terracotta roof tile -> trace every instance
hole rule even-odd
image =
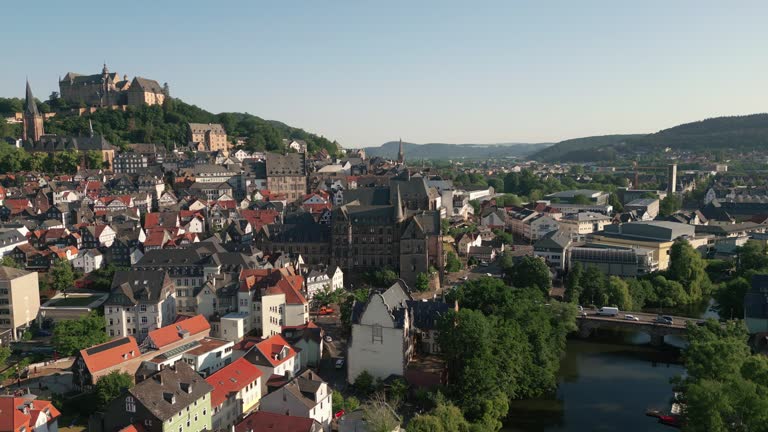
[[[214,387],[211,397],[211,406],[215,407],[223,403],[228,397],[232,393],[238,392],[250,384],[255,382],[262,376],[262,372],[254,365],[244,358],[241,358],[226,366],[212,375],[206,378],[206,381]]]
[[[182,340],[181,332],[186,330],[190,336],[198,334],[202,332],[210,330],[210,325],[203,315],[197,315],[183,321],[160,328],[149,332],[148,336],[155,348],[160,348],[175,342]]]
[[[137,342],[133,336],[122,337],[105,343],[81,350],[80,354],[84,361],[88,369],[92,374],[99,371],[118,365],[129,359],[137,357],[141,355]]]

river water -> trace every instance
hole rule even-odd
[[[669,427],[658,424],[655,418],[645,416],[645,411],[650,408],[668,413],[673,392],[670,379],[685,373],[679,359],[680,349],[686,344],[683,339],[667,336],[665,347],[657,348],[650,346],[650,337],[642,333],[601,331],[584,340],[574,337],[569,339],[565,355],[558,374],[558,387],[555,393],[539,400],[516,401],[512,403],[504,432],[562,432],[607,431],[637,432],[674,431]],[[663,311],[695,317],[717,317],[705,303],[684,311]]]

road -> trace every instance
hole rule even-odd
[[[620,312],[617,317],[597,315],[597,310],[584,308],[584,312],[588,315],[586,317],[582,317],[582,319],[608,321],[633,322],[639,324],[651,324],[667,326],[669,325],[654,322],[658,315],[658,314],[639,312]],[[688,322],[693,322],[695,323],[701,320],[686,317],[672,316],[674,323],[668,327],[681,328],[685,328]],[[638,318],[638,321],[633,321],[625,319],[625,315],[631,315]]]

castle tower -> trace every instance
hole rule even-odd
[[[23,133],[22,137],[24,141],[38,142],[44,133],[43,122],[43,117],[38,111],[34,97],[31,90],[30,84],[27,79],[26,86],[26,96],[25,107],[23,115]]]
[[[400,164],[404,164],[405,160],[403,145],[402,139],[400,139],[399,142],[399,149],[397,161]]]

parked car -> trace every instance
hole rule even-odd
[[[329,343],[333,341],[333,339],[330,335],[326,335],[324,339],[326,340],[324,341]]]
[[[334,312],[333,308],[324,306],[323,306],[320,308],[318,313],[321,315],[328,315],[333,313]]]
[[[463,281],[467,281],[469,279],[468,275],[464,275],[464,276],[460,278]]]
[[[635,321],[639,321],[639,318],[635,316],[630,314],[626,314],[624,317],[625,320]]]
[[[582,311],[583,313],[584,309],[582,305],[578,305],[578,309],[581,313]]]
[[[335,364],[335,368],[338,369],[342,369],[344,366],[345,362],[344,358],[340,358],[336,360]]]
[[[480,261],[479,265],[484,267],[488,267],[489,265],[489,263],[488,262],[483,260],[484,261]]]

